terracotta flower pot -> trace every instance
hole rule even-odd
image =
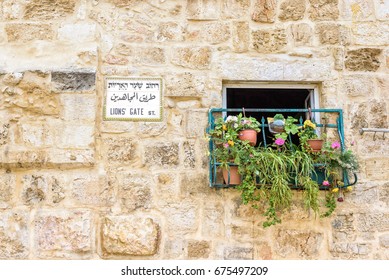
[[[257,141],[257,132],[256,130],[248,129],[246,130],[242,130],[239,132],[239,136],[238,136],[240,140],[244,141],[245,140],[249,141],[251,146],[255,146]]]
[[[313,152],[320,152],[323,146],[324,140],[318,139],[311,139],[307,140],[307,142]]]
[[[238,172],[238,167],[236,166],[230,166],[230,168],[229,170],[224,168],[222,169],[223,177],[224,180],[227,185],[236,185],[240,184],[241,180],[240,174]],[[230,175],[227,174],[231,173],[230,174]]]

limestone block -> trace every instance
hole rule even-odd
[[[64,41],[69,42],[80,43],[84,42],[93,41],[96,39],[96,24],[84,23],[77,23],[73,24],[63,24],[58,30],[58,39]]]
[[[209,257],[211,249],[211,246],[209,242],[204,240],[200,241],[194,240],[189,240],[188,243],[188,258],[195,259],[205,259]]]
[[[47,147],[53,147],[55,139],[55,127],[51,126],[51,125],[39,122],[34,123],[24,123],[19,125],[20,140],[24,146],[31,147],[36,147],[40,148]]]
[[[166,88],[164,96],[190,97],[201,97],[204,95],[205,79],[203,75],[198,74],[194,75],[195,74],[190,72],[181,73],[167,74],[164,79],[165,83],[165,88]]]
[[[11,24],[6,24],[5,29],[8,38],[8,42],[24,43],[35,40],[54,40],[54,32],[52,29],[51,25],[47,24],[29,24],[9,23]]]
[[[371,96],[372,93],[375,92],[376,86],[374,79],[373,80],[370,76],[364,75],[348,75],[343,77],[342,90],[342,92],[346,93],[348,96],[353,97],[361,96],[363,97],[367,97]]]
[[[147,143],[143,150],[145,150],[144,157],[146,164],[155,166],[164,167],[173,167],[179,165],[179,147],[178,143],[170,142],[158,142],[156,143]]]
[[[335,70],[343,70],[344,68],[345,51],[343,47],[336,47],[333,49],[334,65]]]
[[[252,40],[254,49],[259,52],[264,53],[270,53],[283,51],[287,44],[287,35],[285,29],[269,29],[265,30],[258,30],[252,32]]]
[[[16,0],[4,0],[2,3],[2,9],[0,9],[0,19],[2,15],[5,20],[10,20],[21,19],[23,15],[23,10],[25,5],[24,1],[22,4],[20,1]]]
[[[151,135],[156,136],[163,134],[166,132],[168,127],[167,126],[166,122],[159,122],[155,123],[149,122],[150,123],[145,122],[139,124],[139,131],[142,135],[149,136]]]
[[[167,229],[171,237],[172,236],[180,236],[180,239],[184,235],[196,232],[198,228],[198,224],[199,210],[198,203],[190,200],[179,200],[172,203],[170,203],[160,209],[165,215],[167,224]]]
[[[158,26],[158,29],[155,36],[156,37],[156,41],[161,42],[167,42],[171,41],[175,42],[179,42],[184,40],[185,28],[181,25],[175,22],[168,22],[164,23],[160,23]]]
[[[191,173],[187,172],[181,176],[181,181],[180,185],[181,187],[181,191],[184,196],[193,196],[191,195],[197,196],[206,195],[206,196],[210,194],[210,189],[208,180],[208,176],[204,173],[196,172]]]
[[[73,92],[77,92],[82,91],[94,90],[95,86],[96,78],[96,73],[87,71],[83,72],[79,71],[53,71],[51,77],[52,82],[57,91]]]
[[[223,257],[224,259],[229,260],[252,260],[253,258],[253,248],[241,247],[226,247],[224,250]]]
[[[154,190],[155,197],[159,199],[154,201],[154,202],[158,204],[159,203],[172,202],[176,202],[179,196],[180,191],[178,185],[179,179],[176,173],[168,173],[164,172],[162,173],[158,173],[154,176],[154,180],[156,183]]]
[[[233,48],[235,52],[240,53],[248,51],[248,50],[250,43],[249,25],[248,22],[244,22],[238,21],[240,22],[234,22],[232,28],[232,34]]]
[[[49,190],[48,182],[47,178],[44,177],[40,175],[25,175],[23,178],[23,184],[22,199],[24,204],[29,205],[38,205],[45,202],[47,199],[48,194]]]
[[[130,56],[134,54],[135,52],[134,48],[130,45],[129,44],[120,43],[114,47],[115,51],[115,52],[119,54],[120,55],[126,56]]]
[[[339,17],[338,0],[309,0],[310,3],[310,7],[308,11],[311,19],[314,20],[335,20]]]
[[[370,20],[374,19],[374,6],[373,1],[365,0],[342,0],[341,3],[342,3],[341,8],[341,13],[342,17],[349,20],[360,21]]]
[[[207,202],[207,200],[204,204],[202,222],[202,235],[211,238],[221,238],[225,237],[225,223],[224,219],[225,215],[224,204],[219,202]],[[204,187],[209,187],[208,185],[204,185]]]
[[[25,7],[24,14],[24,19],[37,20],[46,20],[55,19],[68,16],[75,12],[76,0],[32,0],[27,3]]]
[[[312,44],[313,30],[311,26],[309,24],[305,23],[300,23],[298,24],[293,24],[290,26],[290,30],[295,46],[309,46]]]
[[[249,10],[250,6],[250,0],[223,0],[222,5],[222,17],[228,19],[240,19],[248,15]]]
[[[365,214],[359,214],[356,218],[356,220],[357,230],[361,232],[368,232],[368,231],[372,232],[376,231],[380,232],[384,232],[389,230],[389,214],[385,213],[367,213]]]
[[[380,246],[385,248],[389,248],[389,234],[385,234],[380,236],[379,237],[379,242]]]
[[[3,145],[5,145],[8,141],[8,137],[9,133],[10,125],[9,123],[0,123],[0,146]]]
[[[294,256],[304,259],[314,259],[318,256],[320,247],[323,240],[323,233],[316,232],[311,230],[303,230],[283,229],[279,229],[276,233],[274,237],[276,241],[275,248],[275,253],[285,258],[290,258]]]
[[[4,152],[0,153],[0,167],[7,168],[11,168],[15,167],[17,168],[40,167],[45,166],[49,160],[48,152],[40,150],[33,151],[29,150],[7,150],[7,153]]]
[[[319,35],[319,39],[321,44],[333,44],[348,45],[350,42],[351,33],[349,29],[345,26],[337,24],[329,23],[321,23],[317,25],[317,29],[316,30]]]
[[[29,233],[28,218],[28,214],[24,212],[16,210],[10,211],[2,211],[0,214],[0,259],[27,259],[29,254]]]
[[[106,176],[104,172],[102,174],[96,173],[79,173],[68,175],[69,179],[70,177],[69,184],[71,188],[71,195],[72,199],[76,205],[85,206],[85,205],[100,206],[106,207],[111,206],[114,202],[114,187],[110,185]]]
[[[131,216],[109,216],[104,219],[102,226],[102,240],[101,245],[104,256],[113,255],[147,256],[156,254],[159,247],[159,226],[152,218],[146,217],[142,217],[130,215]]]
[[[126,57],[119,56],[110,54],[104,57],[104,62],[111,65],[127,65],[129,61]]]
[[[184,240],[175,238],[174,240],[169,239],[165,241],[164,248],[164,259],[176,259],[174,260],[182,259],[186,259],[187,255],[184,256],[185,251],[185,247],[187,246],[186,242]]]
[[[388,20],[389,18],[389,4],[388,0],[374,0],[374,4],[376,17],[380,20]]]
[[[171,62],[176,65],[192,69],[198,69],[200,70],[205,69],[209,69],[211,64],[212,56],[212,50],[208,47],[184,47],[182,48],[175,48],[173,51],[173,56]]]
[[[165,51],[163,48],[153,47],[151,48],[140,48],[142,49],[137,52],[134,62],[138,64],[147,65],[161,65],[165,64],[166,60],[166,56]]]
[[[368,254],[372,251],[372,246],[371,244],[363,243],[336,243],[331,245],[329,251],[330,251],[332,256],[336,258],[343,259],[364,259],[368,258]]]
[[[61,94],[60,99],[62,106],[61,116],[65,121],[70,122],[74,121],[75,122],[95,122],[96,116],[96,96],[89,94]]]
[[[343,214],[345,215],[340,214],[335,217],[335,219],[333,219],[331,223],[332,227],[333,231],[332,229],[333,242],[350,242],[355,241],[357,237],[355,224],[354,226],[355,220],[354,216],[351,212],[351,214]]]
[[[73,254],[85,254],[90,253],[93,247],[94,237],[92,222],[92,214],[86,210],[54,210],[56,211],[39,210],[36,215],[34,225],[34,247],[39,257],[45,258],[58,257],[69,257]]]
[[[128,163],[132,161],[136,158],[136,149],[137,147],[135,139],[124,137],[110,137],[103,140],[104,146],[103,150],[105,151],[104,156],[108,158],[109,161],[124,163]]]
[[[133,173],[121,173],[115,177],[117,177],[116,183],[118,187],[118,196],[124,209],[126,209],[129,211],[133,211],[139,208],[143,208],[146,209],[150,207],[152,195],[151,193],[151,189],[155,184],[151,176],[140,173],[131,172]]]
[[[370,158],[366,159],[365,164],[365,171],[366,175],[369,180],[378,180],[382,181],[389,180],[389,161],[387,157],[384,157],[380,158]]]
[[[183,144],[183,149],[184,155],[183,160],[183,164],[185,168],[195,168],[196,164],[195,146],[195,142],[191,141],[185,141]]]
[[[304,18],[306,8],[305,4],[306,6],[305,0],[286,0],[281,3],[280,10],[279,19],[283,21],[289,21],[291,20],[296,21]]]
[[[353,24],[352,28],[353,38],[355,44],[365,46],[385,46],[389,40],[389,22],[370,21],[368,22],[362,22]]]
[[[355,71],[367,71],[372,72],[377,71],[381,64],[378,57],[382,53],[382,49],[370,48],[361,48],[359,49],[351,50],[347,51],[345,62],[345,65],[348,70]]]
[[[95,165],[95,151],[92,149],[73,149],[66,150],[68,149],[52,149],[48,150],[46,154],[47,156],[46,161],[42,161],[49,166],[55,166],[74,167],[72,168],[81,167],[87,167]]]
[[[108,0],[108,2],[110,2],[114,4],[116,6],[120,8],[126,8],[139,5],[142,1],[143,0]]]
[[[209,23],[204,26],[205,27],[201,29],[201,35],[203,39],[211,44],[219,44],[227,41],[231,37],[231,33],[229,25],[230,24],[217,22],[215,23]]]
[[[8,208],[12,200],[15,189],[16,176],[13,174],[0,172],[0,209],[4,209]]]
[[[204,137],[205,135],[205,130],[207,126],[208,122],[207,115],[207,111],[203,109],[200,109],[196,110],[189,110],[187,111],[186,122],[186,136],[189,138]]]
[[[56,136],[56,142],[59,148],[85,148],[92,147],[94,143],[94,139],[95,128],[93,124],[89,125],[81,125],[76,123],[74,124],[68,124],[62,125],[61,129],[58,132]]]
[[[380,187],[379,189],[378,196],[380,201],[384,203],[384,205],[389,206],[389,184],[385,184]]]
[[[188,0],[187,3],[187,17],[188,19],[197,20],[213,20],[218,18],[219,14],[219,9],[218,0]]]
[[[277,7],[277,1],[275,0],[256,0],[255,3],[251,18],[253,21],[267,23],[273,23],[275,20],[276,11]]]

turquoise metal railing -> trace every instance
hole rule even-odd
[[[236,109],[214,108],[208,112],[208,125],[207,132],[214,127],[216,114],[224,114],[226,118],[228,113],[233,113],[238,114],[244,112],[248,113],[273,114],[282,114],[286,117],[289,115],[299,113],[307,113],[309,114],[316,113],[336,114],[336,119],[335,123],[321,123],[313,119],[312,120],[316,123],[317,127],[327,129],[336,129],[338,134],[341,146],[341,151],[345,150],[344,128],[343,121],[343,113],[341,109],[281,109],[276,108],[272,109]],[[209,150],[210,154],[209,159],[209,180],[211,187],[221,188],[234,187],[234,185],[229,185],[221,180],[217,180],[217,172],[220,165],[212,155],[212,151],[214,150],[214,143],[211,138],[209,142]],[[345,188],[349,186],[357,184],[357,177],[356,173],[350,174],[343,168],[343,186],[340,188]],[[259,120],[261,127],[262,144],[266,147],[268,146],[266,138],[265,130],[268,126],[266,118],[263,115]],[[315,165],[317,181],[323,180],[324,175],[321,167],[326,167],[320,163]],[[303,125],[305,118],[299,117],[299,125]],[[299,186],[291,185],[292,188],[302,188]],[[320,189],[325,189],[327,188],[321,185]],[[230,177],[228,173],[228,182]],[[232,163],[229,165],[236,165]]]

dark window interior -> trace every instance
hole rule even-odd
[[[288,89],[266,88],[226,88],[226,94],[227,108],[235,108],[242,109],[240,108],[251,109],[301,109],[306,108],[305,102],[311,90],[306,89]],[[246,117],[251,116],[256,118],[260,123],[263,116],[266,120],[267,117],[272,117],[277,113],[264,113],[246,112]],[[291,113],[290,115],[297,119],[301,117],[305,119],[305,113]],[[271,135],[266,128],[266,136],[268,143],[272,141]],[[298,144],[298,140],[296,136],[292,139],[295,144]],[[284,117],[286,118],[288,114],[283,113]],[[236,113],[229,113],[233,115]]]

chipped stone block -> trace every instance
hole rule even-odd
[[[380,236],[379,237],[379,242],[380,246],[385,248],[389,248],[389,234],[385,234]]]
[[[345,51],[343,47],[335,47],[333,50],[334,66],[335,70],[343,70],[344,68]]]
[[[129,62],[129,60],[125,57],[109,54],[104,57],[104,62],[108,64],[115,65],[127,65]]]
[[[57,141],[59,148],[85,148],[92,147],[94,143],[94,139],[95,127],[91,125],[67,124],[62,126],[61,130],[57,134]]]
[[[75,92],[82,91],[93,90],[95,86],[96,76],[96,72],[74,72],[66,71],[62,72],[56,71],[52,73],[52,81],[55,87],[59,91],[66,91]]]
[[[28,217],[27,213],[20,211],[13,210],[11,211],[4,211],[0,212],[0,259],[27,259],[29,254],[29,234]]]
[[[165,64],[166,60],[166,56],[165,51],[163,48],[154,47],[152,48],[143,48],[136,54],[135,63],[138,63],[144,65],[161,65]]]
[[[48,191],[48,185],[47,178],[44,177],[39,175],[25,175],[23,178],[23,186],[22,199],[25,205],[37,205],[42,203],[40,202],[45,202],[47,198]]]
[[[348,70],[355,71],[365,71],[374,72],[379,68],[381,63],[378,57],[382,52],[382,49],[370,48],[360,48],[362,49],[351,50],[347,51],[345,65]]]
[[[197,173],[186,173],[182,175],[181,182],[181,184],[180,182],[182,194],[186,196],[191,195],[197,196],[204,195],[209,195],[210,191],[208,179],[207,175],[203,173],[195,172]]]
[[[376,87],[375,81],[370,76],[364,75],[349,75],[343,77],[342,90],[346,94],[351,97],[355,97],[359,96],[364,97],[368,97],[372,94],[371,93],[375,91]]]
[[[6,0],[2,2],[2,9],[0,9],[0,18],[2,18],[2,15],[5,20],[12,20],[21,19],[23,15],[23,11],[25,4],[25,2],[21,2],[17,0]]]
[[[104,219],[102,226],[102,238],[101,245],[104,256],[113,255],[147,256],[149,255],[153,255],[157,253],[159,246],[159,226],[152,218],[133,216],[109,216]]]
[[[106,151],[106,156],[109,161],[128,163],[132,161],[136,158],[136,149],[137,147],[136,142],[134,139],[126,137],[110,137],[103,140],[103,142],[106,147],[104,147]]]
[[[388,158],[382,157],[384,158],[372,158],[366,159],[365,164],[365,171],[366,175],[369,180],[376,180],[385,181],[389,180],[389,162]]]
[[[248,50],[250,43],[249,25],[248,22],[235,22],[233,23],[232,32],[233,48],[235,52],[240,53],[248,51]]]
[[[201,30],[202,37],[205,41],[210,43],[211,44],[219,44],[225,42],[230,39],[231,33],[230,29],[229,24],[216,22],[218,23],[209,23],[204,26]]]
[[[170,167],[179,165],[179,145],[176,143],[170,142],[159,142],[157,143],[147,144],[145,148],[145,153],[144,158],[146,163],[152,165],[163,166]]]
[[[275,0],[256,0],[255,3],[254,10],[253,10],[251,18],[253,21],[265,23],[273,23],[275,20],[276,11],[277,7],[277,1]]]
[[[356,233],[356,229],[354,223],[354,219],[353,213],[346,215],[337,215],[336,217],[331,223],[333,229],[332,234],[334,243],[335,242],[346,242],[355,241],[357,236]]]
[[[201,259],[208,258],[210,254],[210,243],[207,241],[202,240],[202,241],[193,240],[189,240],[188,243],[188,258],[199,259]]]
[[[81,122],[94,122],[96,118],[96,96],[88,94],[61,94],[60,97],[61,103],[63,107],[61,114],[64,120],[70,122],[68,121]]]
[[[212,56],[212,50],[208,47],[185,47],[181,48],[176,48],[174,51],[174,55],[171,61],[173,64],[187,68],[203,70],[204,69],[209,69],[210,67]]]
[[[72,254],[83,254],[90,253],[92,249],[92,245],[94,241],[94,235],[92,229],[92,215],[90,211],[82,210],[58,210],[52,211],[42,210],[37,212],[34,224],[34,236],[35,234],[34,246],[37,251],[38,256],[47,258],[51,257],[68,256]]]
[[[331,245],[329,251],[330,251],[332,256],[336,258],[345,259],[364,259],[368,258],[368,254],[371,253],[372,249],[372,244],[360,243],[336,243]]]
[[[96,24],[84,23],[77,23],[75,24],[65,24],[61,26],[58,30],[58,36],[59,40],[63,41],[79,43],[84,42],[94,41],[96,38]]]
[[[337,24],[329,23],[321,23],[317,25],[316,30],[317,31],[319,35],[319,39],[321,44],[334,44],[347,45],[350,43],[351,39],[351,33],[349,29],[345,26]]]
[[[280,10],[279,19],[283,21],[288,21],[292,20],[295,21],[303,19],[305,12],[306,8],[305,4],[305,0],[286,0],[281,3]]]
[[[55,166],[74,167],[72,168],[81,167],[89,167],[94,165],[96,160],[95,157],[95,151],[92,149],[51,149],[46,152],[47,157],[44,162],[49,166]]]
[[[301,23],[297,24],[292,24],[290,28],[290,32],[291,32],[294,43],[297,46],[310,46],[312,43],[313,34],[313,30],[311,26],[309,24],[305,23]]]
[[[187,3],[187,17],[188,19],[199,20],[213,20],[218,18],[219,14],[219,9],[218,0],[188,0]]]
[[[318,256],[320,247],[323,240],[323,234],[309,230],[304,230],[281,229],[276,232],[275,238],[276,242],[275,251],[276,253],[283,257],[290,257],[295,256],[299,258],[308,259],[314,259]]]
[[[165,203],[166,201],[175,202],[176,202],[179,195],[180,191],[178,187],[178,181],[179,181],[178,177],[176,173],[167,173],[163,172],[165,173],[159,173],[155,175],[154,181],[156,182],[154,190],[155,197],[160,198],[157,200],[155,200],[155,203]]]
[[[169,74],[165,77],[165,84],[166,90],[164,96],[190,97],[200,97],[204,95],[205,80],[204,76],[198,74],[194,75],[195,74],[188,72],[183,73],[179,73]]]
[[[40,147],[38,148],[47,147],[51,147],[54,145],[55,137],[54,133],[55,129],[48,124],[44,123],[22,123],[19,128],[20,136],[20,140],[22,144],[28,147]]]
[[[15,190],[16,176],[12,174],[8,173],[0,173],[0,209],[3,209],[8,208],[11,202]]]
[[[24,18],[34,20],[49,20],[54,19],[61,18],[65,17],[74,13],[76,4],[76,0],[31,0],[26,4],[24,11]]]
[[[345,18],[349,20],[358,21],[372,20],[374,17],[374,5],[372,1],[364,0],[341,0],[342,5],[340,6],[341,10],[341,15]]]
[[[181,25],[175,22],[165,22],[167,23],[163,23],[159,24],[158,29],[156,35],[156,40],[159,42],[173,41],[177,42],[182,41],[184,40],[184,36],[185,30]]]
[[[389,230],[389,214],[383,213],[377,213],[373,214],[361,214],[356,217],[357,230],[361,232],[373,231],[384,232]]]
[[[3,145],[5,145],[8,141],[8,137],[9,133],[10,125],[9,123],[0,123],[0,146]]]
[[[252,40],[254,49],[259,52],[266,53],[278,52],[283,51],[287,44],[287,37],[285,29],[271,29],[269,30],[258,30],[252,32]]]
[[[193,142],[185,141],[183,144],[183,148],[184,156],[183,163],[185,168],[195,168],[196,164],[195,145],[195,143]]]
[[[203,236],[206,236],[212,238],[223,238],[225,235],[225,223],[224,219],[225,215],[224,204],[216,202],[212,203],[205,202],[203,211],[202,226],[202,232]]]
[[[253,258],[253,248],[237,247],[228,247],[224,249],[223,257],[227,260],[252,260]]]
[[[244,17],[249,13],[250,5],[250,0],[223,0],[222,5],[222,17],[228,19],[240,19]]]
[[[198,205],[189,200],[181,200],[178,202],[176,201],[165,206],[162,210],[165,216],[168,217],[167,222],[167,229],[171,235],[178,236],[182,237],[183,235],[196,232],[198,228],[198,224],[197,219],[199,214],[198,211]]]
[[[310,7],[308,11],[309,15],[312,20],[335,20],[339,17],[338,0],[309,0],[310,4]]]
[[[202,109],[198,109],[200,110],[188,110],[187,112],[186,125],[186,136],[189,138],[204,137],[205,133],[205,130],[208,123],[207,115],[207,111]]]
[[[256,244],[255,245],[255,252],[254,259],[271,260],[273,259],[272,249],[268,242],[260,242]]]
[[[36,40],[53,40],[55,35],[51,25],[47,24],[30,24],[13,23],[5,25],[5,29],[8,38],[8,42],[24,43],[29,42]]]

